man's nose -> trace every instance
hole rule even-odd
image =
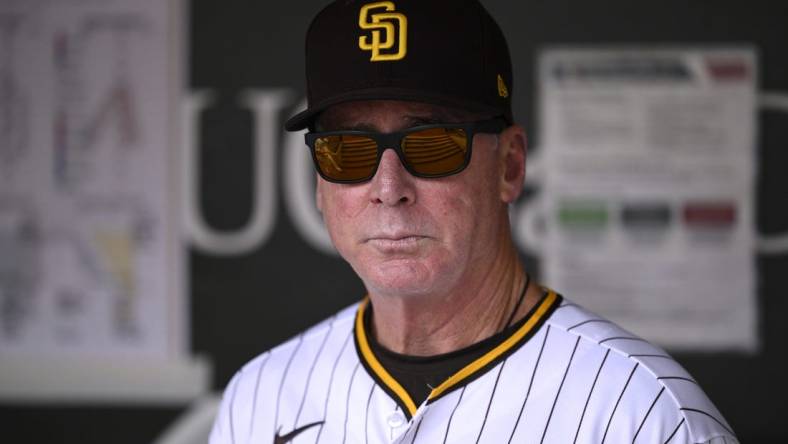
[[[410,174],[405,168],[401,162],[396,152],[392,149],[386,149],[383,153],[381,157],[380,163],[374,177],[371,179],[370,200],[374,203],[392,206],[401,205],[406,205],[414,203],[416,198],[415,187],[415,177]]]

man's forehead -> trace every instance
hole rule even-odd
[[[391,100],[366,100],[341,103],[330,107],[320,115],[317,121],[318,128],[329,130],[351,127],[375,126],[376,121],[383,119],[397,121],[404,127],[428,123],[442,123],[467,122],[482,119],[484,116],[466,110],[438,105],[419,102]]]

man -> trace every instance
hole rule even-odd
[[[375,2],[340,1],[327,6],[312,22],[306,41],[308,109],[288,120],[287,130],[311,129],[306,137],[318,174],[316,201],[335,246],[360,277],[369,293],[362,301],[248,363],[230,382],[211,436],[211,443],[352,443],[659,442],[736,442],[733,431],[690,376],[661,350],[533,282],[521,264],[510,235],[508,205],[516,200],[524,183],[526,140],[523,128],[513,123],[511,108],[512,77],[507,44],[496,23],[476,0],[400,0]]]

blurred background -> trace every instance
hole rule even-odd
[[[272,2],[187,0],[0,0],[0,422],[4,442],[184,443],[206,431],[225,383],[246,361],[361,297],[365,289],[330,246],[313,203],[314,178],[301,134],[284,134],[282,122],[304,104],[303,44],[307,25],[325,1]],[[541,282],[668,349],[701,384],[744,442],[783,442],[786,405],[786,324],[788,284],[788,27],[788,8],[782,2],[698,1],[485,1],[507,37],[514,64],[514,114],[529,134],[528,184],[511,212],[516,241],[527,267]]]

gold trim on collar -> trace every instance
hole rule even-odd
[[[427,402],[434,400],[460,384],[522,342],[553,308],[559,297],[554,291],[546,289],[547,295],[543,298],[523,325],[499,345],[463,368],[451,376],[437,387],[433,389],[427,398]],[[411,417],[416,413],[417,407],[407,392],[385,369],[371,350],[364,326],[364,313],[369,303],[368,297],[361,302],[357,311],[355,322],[355,334],[360,353],[367,366],[382,383],[400,399],[399,403],[405,407]]]
[[[428,397],[428,401],[434,399],[461,382],[496,359],[521,341],[540,321],[550,309],[557,298],[557,294],[549,289],[548,293],[539,304],[533,314],[522,326],[503,342],[493,349],[457,372],[437,387],[433,389]]]
[[[385,369],[380,363],[370,348],[364,327],[363,319],[365,310],[369,302],[369,298],[367,297],[361,302],[357,311],[355,323],[355,330],[357,342],[362,356],[369,367],[384,384],[399,397],[402,402],[407,409],[411,417],[416,413],[417,407],[412,399],[407,392]]]

